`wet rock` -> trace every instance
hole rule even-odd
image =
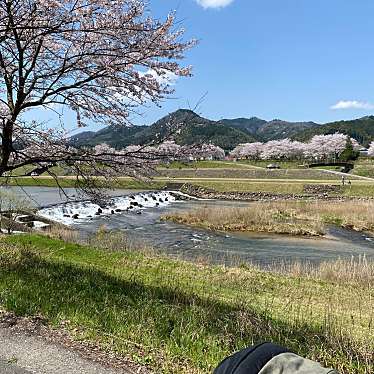
[[[117,208],[116,210],[115,208],[115,212],[122,212],[122,209]]]
[[[72,217],[68,214],[64,214],[63,217],[69,218]]]
[[[113,210],[111,210],[111,214],[115,214],[115,211]]]
[[[74,219],[78,219],[79,218],[79,214],[75,214],[71,217]]]
[[[141,215],[142,213],[142,211],[138,210],[136,213],[136,214]]]
[[[159,198],[159,202],[162,203],[165,201],[161,198]]]

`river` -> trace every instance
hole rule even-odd
[[[251,203],[241,202],[205,201],[197,200],[179,201],[166,192],[139,192],[119,190],[111,192],[113,196],[123,196],[114,199],[113,207],[101,209],[100,215],[95,215],[94,209],[90,202],[78,202],[65,205],[57,205],[66,202],[66,196],[60,194],[58,188],[27,187],[23,188],[11,188],[15,193],[25,196],[26,193],[28,198],[35,207],[48,207],[39,211],[46,217],[53,218],[70,225],[78,230],[84,235],[96,232],[99,227],[104,226],[110,230],[121,230],[132,242],[151,246],[170,255],[190,260],[201,259],[214,263],[224,263],[228,265],[246,263],[252,263],[264,266],[282,263],[302,262],[315,263],[343,258],[365,256],[374,260],[374,238],[368,235],[334,227],[329,228],[330,239],[321,238],[315,239],[294,237],[278,235],[244,233],[219,233],[193,228],[187,226],[161,221],[160,216],[178,211],[184,211],[203,205],[243,206]],[[65,189],[71,200],[80,198],[74,189]],[[131,210],[125,211],[129,204],[137,204]],[[80,216],[73,220],[72,216],[78,212]]]

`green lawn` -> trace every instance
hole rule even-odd
[[[186,178],[180,178],[174,179],[170,178],[158,178],[150,182],[143,182],[127,178],[120,178],[116,184],[111,186],[114,188],[123,189],[145,190],[150,189],[161,189],[165,187],[167,183],[173,182],[182,183],[189,183],[225,192],[235,191],[240,192],[268,192],[282,194],[302,194],[304,185],[307,184],[340,184],[340,182],[335,180],[305,180],[273,179],[253,180],[221,178],[217,179],[194,178],[190,179]],[[343,196],[374,197],[374,183],[369,181],[353,180],[351,186],[345,186]],[[39,178],[13,178],[8,180],[9,185],[30,186],[53,187],[59,186],[53,178]],[[72,187],[76,187],[76,179],[60,178],[59,181],[60,186],[65,188]],[[109,187],[106,183],[105,187]]]
[[[237,163],[240,164],[266,168],[269,164],[275,164],[279,165],[282,169],[296,169],[305,168],[304,163],[303,161],[288,161],[268,160],[264,160],[266,161],[260,160],[256,160],[258,161],[252,160],[238,160]]]
[[[71,188],[79,186],[79,184],[75,178],[58,178],[58,183],[54,178],[50,177],[21,177],[15,178],[3,179],[3,183],[8,185],[15,186],[29,186],[50,187],[54,187]],[[136,189],[140,190],[149,189],[161,189],[165,187],[165,181],[148,181],[150,182],[136,180],[129,178],[120,178],[117,182],[110,184],[106,181],[102,179],[99,179],[99,183],[106,188],[131,189]]]
[[[166,166],[167,165],[161,165],[160,169],[201,169],[214,168],[212,169],[232,168],[234,169],[247,167],[248,165],[243,164],[231,161],[216,161],[207,161],[185,162],[179,162],[175,161]]]
[[[301,355],[318,360],[324,365],[335,367],[341,373],[370,373],[373,368],[371,359],[374,346],[372,301],[374,296],[371,277],[368,283],[335,279],[331,281],[297,276],[278,275],[246,266],[240,269],[228,269],[223,267],[198,265],[139,252],[123,251],[110,252],[33,235],[3,237],[0,242],[0,303],[3,308],[22,316],[43,315],[53,327],[66,326],[76,339],[93,341],[105,349],[114,351],[151,368],[158,373],[209,373],[228,354],[254,343],[268,340],[285,345]]]

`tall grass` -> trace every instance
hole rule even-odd
[[[164,216],[163,219],[199,226],[214,230],[266,232],[295,235],[308,235],[315,236],[324,234],[324,224],[334,224],[360,231],[374,231],[374,201],[341,201],[337,202],[315,201],[276,201],[274,202],[261,202],[253,203],[245,207],[201,207],[191,211]]]
[[[277,263],[272,264],[267,267],[267,270],[276,273],[283,274],[289,276],[336,282],[343,284],[348,283],[357,283],[369,289],[374,286],[374,262],[367,259],[365,255],[363,256],[352,256],[351,259],[339,259],[332,261],[325,261],[318,264],[305,262]]]

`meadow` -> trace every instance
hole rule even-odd
[[[98,344],[102,349],[125,357],[158,373],[210,373],[223,358],[237,350],[262,341],[272,341],[286,346],[300,355],[317,360],[327,367],[334,367],[342,374],[368,374],[373,372],[374,335],[372,326],[374,265],[365,259],[322,264],[318,267],[295,265],[267,271],[248,265],[230,268],[199,263],[194,264],[161,256],[150,249],[129,248],[124,241],[108,237],[101,233],[84,245],[37,235],[24,235],[0,238],[0,306],[21,316],[42,316],[53,329],[66,329],[75,340]]]

